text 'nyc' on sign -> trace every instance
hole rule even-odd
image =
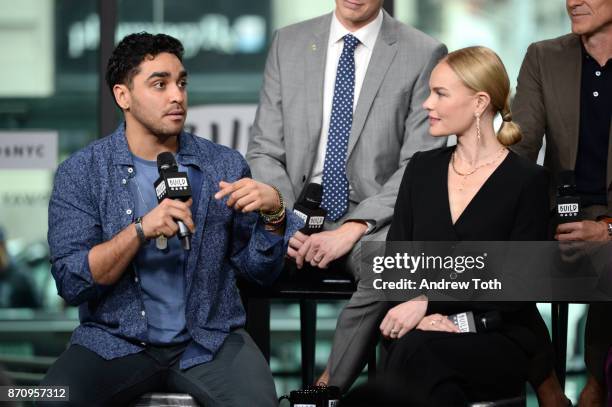
[[[54,131],[2,131],[0,134],[0,169],[55,169],[58,161],[58,133]]]

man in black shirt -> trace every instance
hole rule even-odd
[[[572,33],[558,38],[530,44],[518,78],[517,92],[513,105],[514,118],[523,130],[524,140],[515,146],[515,151],[536,160],[545,134],[546,142],[544,165],[552,172],[551,195],[558,184],[560,171],[574,170],[577,191],[581,197],[583,221],[567,223],[557,226],[554,238],[560,241],[607,241],[612,239],[612,146],[610,142],[612,135],[611,121],[612,109],[612,75],[610,58],[612,58],[612,0],[567,0],[566,4],[572,27]],[[589,375],[587,383],[580,397],[579,405],[602,405],[605,400],[604,364],[612,336],[611,311],[606,304],[596,303],[590,305],[585,338],[585,359]]]
[[[612,100],[612,64],[608,58],[602,66],[595,56],[591,56],[584,43],[581,43],[581,53],[580,112],[580,118],[578,144],[578,153],[576,158],[575,171],[577,191],[581,197],[581,202],[583,206],[599,205],[606,206],[608,202],[607,193],[607,167],[609,143],[610,119]]]

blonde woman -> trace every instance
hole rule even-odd
[[[505,68],[497,55],[486,47],[470,47],[450,53],[434,68],[430,80],[430,95],[423,105],[429,112],[430,134],[435,137],[457,134],[457,145],[415,154],[408,165],[401,185],[387,241],[479,241],[546,240],[549,214],[548,175],[544,169],[509,151],[507,147],[521,140],[521,130],[513,123],[509,105],[510,86]],[[415,404],[445,405],[462,405],[469,401],[495,399],[521,394],[527,379],[538,391],[541,403],[545,405],[557,405],[565,400],[553,373],[550,340],[544,323],[534,303],[449,303],[429,302],[426,297],[420,297],[395,306],[389,310],[380,327],[384,336],[391,339],[386,371],[402,376]],[[495,331],[475,334],[463,334],[445,317],[463,311],[483,312],[498,311],[502,318],[502,326]],[[495,132],[493,122],[498,113],[504,121],[499,131]]]

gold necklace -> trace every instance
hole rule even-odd
[[[506,147],[502,147],[494,157],[494,158],[486,162],[475,167],[469,172],[463,173],[457,170],[455,163],[456,149],[453,153],[451,157],[451,167],[453,171],[456,174],[463,177],[462,182],[458,188],[459,192],[464,190],[465,184],[467,177],[475,173],[477,170],[495,163],[501,156],[506,150]]]

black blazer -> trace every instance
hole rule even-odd
[[[526,241],[547,240],[549,214],[548,174],[545,169],[510,151],[508,155],[487,180],[453,225],[448,196],[448,168],[454,146],[414,154],[408,165],[401,184],[387,241]],[[448,315],[469,310],[498,310],[502,312],[503,324],[502,331],[519,345],[532,360],[529,380],[536,387],[550,374],[553,365],[552,350],[547,329],[534,303],[509,302],[429,302],[427,314],[440,313]]]

